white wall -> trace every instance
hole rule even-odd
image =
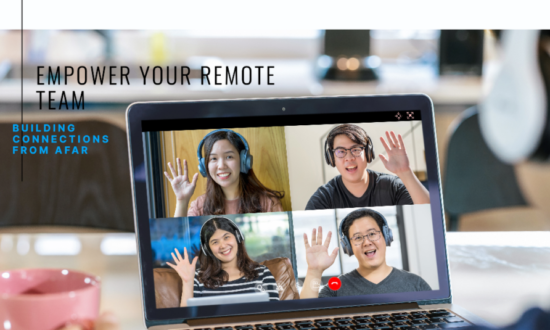
[[[327,133],[337,124],[330,125],[291,126],[285,128],[291,196],[293,210],[304,210],[307,203],[317,188],[329,181],[335,176],[339,174],[337,170],[326,164],[324,156],[324,144]],[[385,173],[392,173],[385,169],[378,155],[385,152],[379,137],[385,136],[385,131],[393,131],[397,134],[404,134],[415,127],[414,132],[404,138],[405,147],[409,156],[410,165],[413,171],[426,171],[426,166],[424,152],[424,142],[422,132],[422,126],[420,121],[409,121],[407,122],[393,122],[357,124],[365,129],[373,141],[376,158],[368,167],[373,170]]]
[[[439,290],[439,284],[437,270],[434,236],[430,204],[422,204],[420,205],[407,205],[403,206],[403,211],[407,244],[407,248],[409,263],[409,271],[420,276],[430,285],[433,290]]]

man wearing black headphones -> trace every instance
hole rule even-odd
[[[375,158],[372,140],[361,127],[351,124],[344,124],[336,127],[330,132],[325,143],[325,159],[328,164],[337,168],[340,174],[326,184],[318,188],[306,205],[306,210],[396,205],[417,204],[425,204],[430,202],[428,191],[420,182],[413,172],[409,165],[409,161],[401,135],[396,135],[392,132],[386,132],[387,143],[381,136],[381,141],[386,151],[386,155],[380,155],[380,159],[388,170],[396,175],[385,174],[367,169],[367,164],[372,162]]]
[[[319,292],[318,288],[321,282],[322,273],[333,264],[337,255],[338,247],[329,256],[328,249],[332,232],[328,233],[325,243],[322,243],[322,228],[318,227],[318,233],[313,229],[311,247],[308,242],[307,235],[303,234],[306,250],[306,258],[308,267],[303,287],[300,295],[300,299],[323,297],[331,297],[402,292],[427,291],[432,289],[420,276],[394,268],[386,264],[386,246],[390,246],[394,236],[383,215],[373,210],[362,208],[352,212],[343,219],[339,227],[339,236],[344,252],[350,256],[356,256],[360,266],[355,270],[340,276],[341,286],[339,290],[335,291],[326,286]]]

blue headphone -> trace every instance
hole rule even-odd
[[[393,242],[393,235],[392,231],[389,227],[387,221],[384,216],[380,213],[371,209],[360,209],[352,212],[345,217],[341,222],[339,227],[339,231],[340,239],[344,253],[350,256],[353,256],[353,251],[350,242],[348,238],[343,231],[343,227],[345,223],[348,219],[351,214],[357,211],[363,210],[367,210],[380,216],[383,220],[384,224],[381,229],[384,238],[387,246],[391,246],[391,242]],[[371,216],[367,214],[366,216]]]
[[[253,158],[250,153],[248,144],[246,140],[243,136],[238,133],[228,129],[219,129],[211,132],[206,135],[200,142],[197,151],[197,155],[199,162],[198,169],[202,176],[205,177],[207,176],[207,168],[205,163],[205,159],[202,155],[202,147],[206,138],[215,133],[220,132],[231,132],[237,135],[242,141],[244,143],[245,149],[240,152],[240,172],[247,174],[252,167],[253,163]]]
[[[244,242],[244,236],[237,225],[233,221],[228,218],[220,216],[219,216],[208,219],[203,225],[202,224],[199,234],[199,236],[201,248],[204,254],[208,256],[214,257],[214,256],[208,247],[207,243],[203,242],[202,239],[202,232],[204,227],[209,221],[217,219],[223,219],[228,221],[235,231],[235,233],[236,239],[238,243]]]

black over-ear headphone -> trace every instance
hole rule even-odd
[[[350,241],[347,236],[347,233],[344,232],[344,228],[345,224],[349,219],[350,214],[357,211],[364,211],[367,213],[365,216],[373,217],[373,214],[377,215],[383,220],[383,226],[380,228],[385,241],[386,246],[390,246],[394,239],[392,231],[387,222],[386,218],[380,213],[372,209],[367,209],[366,208],[353,211],[344,218],[341,222],[338,230],[342,247],[345,253],[349,256],[353,256],[353,250],[351,246]],[[374,213],[369,215],[367,212]]]
[[[238,243],[244,242],[244,236],[238,227],[233,221],[228,218],[220,216],[216,216],[207,220],[201,227],[199,235],[201,248],[204,254],[211,257],[214,257],[208,246],[208,242],[203,242],[202,237],[202,232],[205,225],[209,222],[213,220],[222,219],[227,220],[231,226],[235,231],[235,233],[236,239]]]
[[[220,129],[209,132],[201,141],[198,146],[197,152],[197,156],[199,161],[198,169],[202,176],[205,177],[207,176],[207,167],[205,158],[202,155],[202,148],[206,139],[215,133],[220,132],[229,132],[233,133],[239,137],[242,141],[245,147],[246,148],[240,151],[240,172],[246,174],[247,174],[252,167],[253,162],[253,158],[250,152],[249,146],[245,138],[240,134],[232,130],[226,129]]]
[[[332,147],[328,145],[328,140],[334,130],[338,128],[343,125],[339,125],[331,130],[327,136],[325,143],[325,159],[327,164],[333,167],[335,167],[334,153]],[[365,145],[366,157],[367,162],[370,163],[375,159],[375,155],[372,141],[370,137],[362,127],[358,126],[364,133],[367,137],[367,145]]]

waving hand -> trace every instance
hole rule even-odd
[[[394,132],[386,132],[386,136],[388,141],[387,143],[382,136],[380,139],[386,151],[386,155],[379,154],[379,156],[387,170],[388,170],[396,174],[410,170],[409,160],[406,152],[404,143],[402,138],[400,134],[396,136]]]
[[[308,265],[308,269],[322,272],[331,266],[334,262],[338,253],[338,248],[335,248],[329,256],[328,252],[328,248],[330,243],[331,235],[330,230],[323,245],[322,242],[322,228],[320,225],[316,236],[316,229],[312,229],[312,234],[311,247],[308,242],[307,234],[304,234],[304,240],[306,251],[306,260]]]
[[[184,159],[183,174],[182,176],[182,170],[181,161],[178,157],[177,162],[177,176],[171,163],[168,163],[168,166],[172,175],[171,177],[165,170],[164,174],[171,184],[173,190],[175,194],[178,201],[189,201],[194,192],[196,185],[198,177],[198,173],[195,173],[191,182],[189,182],[187,161]]]
[[[196,264],[198,257],[195,257],[190,264],[186,248],[184,248],[184,259],[176,248],[175,250],[176,256],[173,252],[172,254],[175,264],[167,262],[170,267],[177,271],[178,274],[181,278],[184,284],[188,284],[193,285],[193,280],[194,280]]]

